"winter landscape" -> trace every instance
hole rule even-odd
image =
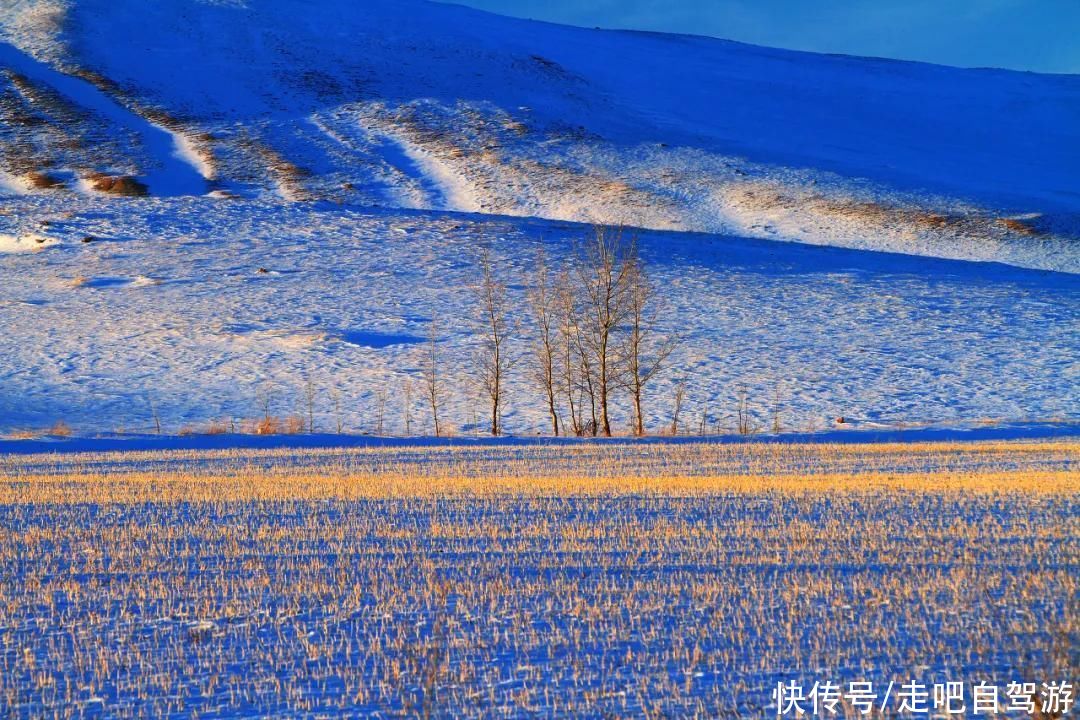
[[[1080,76],[788,51],[699,36],[572,27],[421,0],[13,0],[0,6],[0,717],[769,717],[1070,716],[1080,653]]]

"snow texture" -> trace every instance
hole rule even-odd
[[[916,63],[782,51],[699,37],[587,30],[506,18],[455,6],[411,0],[309,3],[287,0],[253,3],[76,0],[0,10],[0,65],[60,94],[104,123],[103,134],[130,131],[146,151],[136,159],[125,154],[132,142],[121,142],[113,164],[134,163],[154,195],[202,194],[208,189],[229,195],[501,214],[790,240],[1077,272],[1080,218],[1080,78],[994,70],[964,70]],[[77,174],[107,170],[108,158],[66,158]],[[52,117],[49,121],[72,134],[72,123]],[[8,159],[24,175],[28,158]]]
[[[675,382],[688,385],[687,423],[730,430],[737,392],[744,386],[763,426],[778,397],[787,430],[820,431],[843,415],[843,429],[1040,422],[1075,423],[1079,418],[1080,78],[779,51],[706,38],[559,27],[416,0],[220,2],[57,1],[8,3],[0,11],[0,347],[0,430],[45,427],[62,418],[81,432],[149,429],[153,404],[168,429],[257,416],[267,396],[276,414],[299,413],[306,380],[318,386],[318,425],[372,432],[381,391],[389,394],[384,431],[402,433],[404,382],[412,382],[414,433],[427,431],[419,384],[424,343],[434,318],[446,368],[449,421],[466,433],[477,431],[485,414],[474,377],[476,258],[489,246],[510,283],[518,326],[506,427],[524,435],[545,427],[526,359],[524,297],[539,246],[559,263],[593,222],[636,226],[648,271],[665,292],[667,329],[685,338],[670,371],[649,389],[647,411],[652,429],[666,427]],[[99,176],[135,178],[147,186],[149,199],[114,198],[94,189]]]
[[[223,419],[255,418],[268,391],[276,414],[301,413],[307,378],[317,386],[317,425],[325,431],[336,426],[333,398],[338,396],[346,430],[373,432],[380,390],[389,392],[384,431],[403,433],[403,388],[407,377],[413,383],[413,433],[430,430],[422,398],[422,363],[430,321],[436,319],[446,385],[448,422],[470,433],[486,415],[475,380],[477,257],[486,246],[509,281],[517,335],[509,348],[517,360],[510,385],[507,426],[522,435],[542,431],[547,421],[528,364],[525,290],[540,246],[557,265],[590,228],[566,223],[439,213],[359,210],[303,204],[195,199],[68,200],[22,198],[18,214],[0,215],[0,234],[15,236],[46,218],[53,247],[35,254],[0,254],[0,323],[6,330],[0,355],[0,416],[6,429],[47,426],[61,418],[85,432],[149,429],[153,401],[168,430]],[[646,267],[665,294],[664,328],[685,338],[669,372],[648,391],[646,410],[654,430],[668,425],[674,382],[688,384],[686,420],[696,430],[704,413],[710,430],[732,431],[736,394],[743,385],[765,427],[778,393],[788,431],[823,430],[844,415],[844,429],[1079,419],[1077,329],[1080,318],[1080,279],[1072,274],[720,236],[645,231],[639,240]]]

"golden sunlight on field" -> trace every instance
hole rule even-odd
[[[241,451],[6,457],[0,459],[0,711],[15,717],[234,717],[239,716],[760,717],[777,714],[770,694],[780,681],[993,683],[1071,681],[1076,671],[1080,564],[1080,486],[1076,442],[869,446],[664,444],[515,445],[344,450]],[[838,717],[864,717],[842,703]]]
[[[1076,468],[1080,443],[1069,441],[1029,442],[882,444],[728,444],[700,443],[443,446],[400,448],[174,451],[0,458],[0,503],[98,502],[212,502],[216,501],[346,499],[472,495],[615,495],[624,494],[695,495],[774,492],[842,492],[892,489],[917,492],[1055,493],[1080,491],[1080,473]]]

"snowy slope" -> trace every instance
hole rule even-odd
[[[130,152],[132,146],[143,149],[143,161],[138,166],[145,181],[157,195],[192,195],[206,192],[206,178],[201,175],[202,168],[188,157],[183,139],[133,113],[89,81],[62,73],[7,44],[0,44],[0,66],[6,70],[9,80],[16,78],[15,83],[34,105],[61,109],[74,109],[75,116],[65,124],[71,127],[96,120],[108,129],[96,128],[98,132],[108,136],[125,138],[127,147],[112,149],[115,154]],[[58,154],[54,147],[46,159],[54,162]],[[45,168],[30,167],[35,170]],[[40,94],[34,94],[36,88]]]
[[[471,433],[483,418],[473,359],[477,341],[472,297],[478,248],[489,247],[508,277],[519,322],[538,246],[557,263],[593,221],[638,226],[647,271],[665,291],[667,328],[685,337],[671,370],[649,390],[646,411],[652,430],[667,427],[676,382],[687,386],[686,424],[729,432],[738,389],[745,388],[762,427],[779,404],[785,431],[820,431],[843,415],[845,429],[1074,423],[1080,420],[1080,78],[934,66],[773,50],[702,38],[578,29],[511,19],[419,0],[169,0],[37,0],[0,6],[0,422],[0,433],[67,422],[80,433],[150,429],[155,411],[167,431],[255,417],[268,399],[276,415],[300,411],[308,378],[317,389],[318,426],[371,432],[386,393],[385,431],[403,433],[405,388],[411,382],[413,431],[428,431],[420,390],[423,343],[435,319],[448,390],[446,422]],[[505,420],[510,431],[529,434],[546,427],[519,334]]]
[[[162,129],[186,162],[163,183],[152,180],[177,158],[146,141],[142,158],[117,153],[157,195],[216,190],[243,196],[481,212],[743,235],[1076,271],[1080,221],[1080,78],[989,70],[962,70],[920,64],[781,51],[704,38],[580,29],[501,17],[456,6],[409,0],[315,3],[292,0],[145,3],[134,0],[16,3],[0,12],[0,34],[13,46],[0,53],[0,67],[19,69],[35,58],[98,87],[137,119],[106,124],[111,132],[148,122]],[[67,166],[121,172],[98,158],[66,158]],[[9,191],[26,173],[26,159],[6,162]],[[81,91],[65,95],[75,106],[90,110]]]
[[[268,392],[274,414],[303,413],[307,379],[315,385],[317,424],[324,432],[335,428],[339,413],[347,431],[375,431],[382,392],[387,393],[384,431],[404,434],[405,386],[412,383],[413,433],[431,430],[421,391],[429,322],[436,319],[447,396],[443,423],[471,433],[486,415],[473,358],[479,337],[474,292],[480,248],[488,247],[510,279],[516,331],[508,349],[516,361],[508,391],[506,424],[515,433],[543,432],[548,421],[530,370],[524,295],[538,246],[556,264],[589,229],[565,223],[424,212],[365,211],[272,201],[216,202],[200,199],[57,199],[39,196],[0,204],[0,237],[37,231],[60,241],[36,251],[0,255],[0,431],[47,427],[60,418],[82,433],[151,430],[154,405],[167,432],[257,417]],[[710,431],[732,432],[737,393],[745,386],[758,423],[768,428],[774,404],[780,404],[785,431],[825,430],[841,415],[855,429],[1080,421],[1077,328],[1080,324],[1080,279],[1078,275],[718,236],[655,232],[641,237],[643,257],[668,302],[664,326],[685,336],[671,368],[647,393],[646,410],[652,430],[668,427],[675,382],[688,386],[684,422],[696,431],[704,414]],[[620,431],[630,420],[622,400],[616,414]]]

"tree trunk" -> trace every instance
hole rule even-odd
[[[492,404],[491,432],[492,436],[499,436],[501,430],[500,426],[499,409],[501,397],[500,357],[497,349],[494,358],[496,373],[493,381]]]
[[[611,432],[608,408],[608,397],[609,393],[608,380],[608,372],[607,341],[605,337],[601,343],[601,348],[599,361],[600,381],[600,398],[602,430],[605,437],[611,437]]]
[[[552,388],[549,384],[548,399],[548,405],[549,413],[552,424],[552,428],[553,436],[558,437],[559,435],[559,421],[557,411],[556,412],[554,393]]]
[[[634,398],[635,422],[635,433],[639,438],[645,435],[644,431],[642,407],[641,401],[642,389],[640,385],[635,385],[633,394]]]
[[[608,411],[608,395],[606,387],[603,383],[601,389],[601,412],[602,432],[605,437],[611,437],[612,435]]]

